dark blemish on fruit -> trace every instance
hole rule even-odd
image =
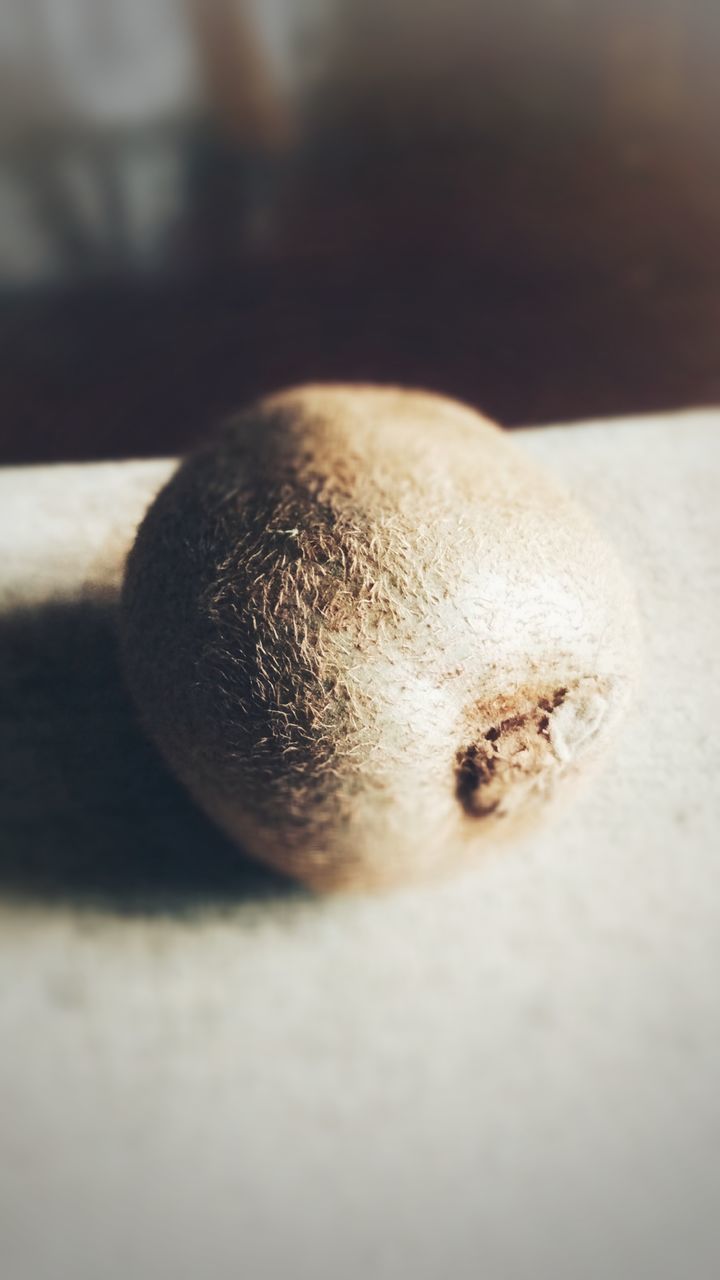
[[[467,814],[474,817],[482,817],[487,816],[496,810],[499,803],[497,799],[485,805],[479,802],[478,794],[483,786],[489,782],[495,770],[496,764],[495,758],[481,755],[477,744],[472,744],[457,753],[456,760],[456,797]]]
[[[498,698],[493,704],[478,703],[474,712],[480,725],[491,723],[489,728],[470,730],[482,735],[458,752],[455,758],[454,777],[456,798],[468,816],[474,818],[484,817],[496,812],[499,818],[507,814],[507,800],[512,810],[514,802],[524,805],[522,779],[540,778],[544,771],[554,767],[550,744],[550,726],[553,715],[566,699],[570,690],[564,686],[554,688],[546,686],[518,691],[511,697]]]

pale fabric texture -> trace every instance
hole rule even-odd
[[[625,1278],[708,1280],[720,1269],[720,869],[716,761],[719,706],[720,412],[546,429],[516,435],[519,445],[565,480],[615,542],[637,584],[645,634],[644,683],[601,776],[559,820],[449,882],[380,896],[311,899],[248,880],[238,899],[185,896],[183,905],[52,902],[29,882],[19,901],[6,896],[0,930],[0,1269],[11,1280],[237,1277],[467,1277],[500,1280]],[[143,506],[173,466],[159,462],[9,471],[0,474],[0,590],[3,628],[11,631],[20,606],[112,596],[127,540]],[[36,786],[28,815],[3,784],[0,841],[20,844],[46,820],[48,862],[74,807],[92,809],[98,833],[107,824],[135,859],[145,837],[136,816],[82,788],[68,798],[66,775],[62,795]],[[86,714],[92,753],[112,752],[117,735],[100,690],[79,709],[70,696],[67,716]],[[12,662],[28,677],[23,646],[9,644],[3,678],[11,709],[0,723],[7,761],[22,712]]]

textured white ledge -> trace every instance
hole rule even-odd
[[[615,541],[637,583],[645,630],[645,682],[604,774],[560,821],[453,882],[374,898],[306,899],[249,884],[220,908],[186,897],[180,915],[161,903],[151,914],[99,905],[60,904],[33,889],[0,907],[0,1272],[10,1280],[165,1280],[312,1277],[501,1280],[705,1280],[720,1273],[720,1101],[720,857],[717,764],[720,697],[720,411],[520,432],[518,443],[565,480]],[[174,463],[162,461],[17,469],[0,472],[0,623],[8,630],[22,606],[114,598],[125,547],[146,503]],[[25,725],[17,681],[30,679],[21,651],[3,649],[0,749],[8,766],[0,783],[0,878],[10,842],[44,831],[50,864],[82,808],[137,860],[145,838],[142,820],[86,781],[40,775],[24,800],[8,780],[34,729],[35,711]],[[83,717],[100,787],[105,749],[120,760],[112,702],[100,682],[79,707],[70,696],[66,716]],[[183,814],[177,836],[185,854],[212,837]],[[176,830],[165,811],[147,835]]]

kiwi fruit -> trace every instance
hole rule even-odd
[[[633,684],[638,645],[632,592],[614,555],[584,512],[495,425],[456,401],[424,392],[373,386],[309,385],[266,397],[225,424],[214,439],[183,462],[147,511],[128,559],[122,597],[122,652],[127,679],[147,732],[200,805],[250,854],[317,889],[393,883],[463,864],[551,809],[611,743]]]

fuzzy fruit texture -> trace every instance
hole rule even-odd
[[[316,888],[394,882],[462,863],[543,810],[611,743],[633,682],[638,640],[632,595],[613,554],[583,512],[496,427],[468,408],[437,395],[389,388],[332,385],[297,388],[262,400],[229,423],[215,440],[182,464],[145,516],[127,564],[122,611],[122,642],[127,679],[148,732],[202,807],[251,854]]]

